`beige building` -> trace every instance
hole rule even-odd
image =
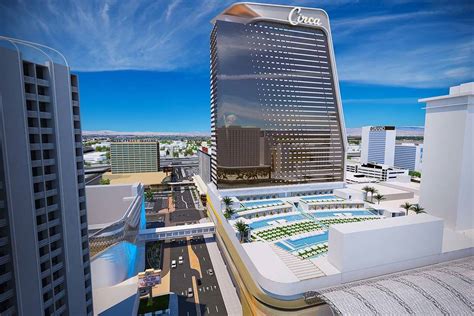
[[[130,173],[158,172],[160,167],[159,158],[159,142],[117,142],[115,143],[111,143],[111,166],[113,174]]]

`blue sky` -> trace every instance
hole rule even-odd
[[[90,130],[188,132],[209,130],[209,57],[208,38],[212,27],[209,21],[234,1],[162,0],[136,1],[114,0],[94,1],[0,0],[0,34],[33,41],[51,46],[63,52],[73,70],[79,74],[83,129]],[[307,1],[264,1],[266,2],[324,8],[330,16],[346,124],[347,128],[373,124],[388,124],[400,126],[422,126],[424,121],[423,105],[416,103],[419,98],[447,93],[449,86],[473,80],[474,6],[473,1],[363,1],[335,0]]]

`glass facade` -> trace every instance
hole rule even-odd
[[[320,29],[266,21],[261,21],[244,24],[236,22],[216,20],[211,37],[211,127],[213,148],[211,166],[212,181],[220,188],[236,188],[246,186],[262,186],[319,182],[343,181],[344,148],[328,40],[325,32]]]

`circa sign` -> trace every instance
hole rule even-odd
[[[290,12],[288,16],[288,19],[291,25],[306,24],[308,25],[319,26],[321,25],[321,22],[319,18],[310,17],[304,16],[306,15],[301,14],[301,8],[299,7],[294,7]]]

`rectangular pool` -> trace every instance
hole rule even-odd
[[[326,242],[328,239],[328,233],[327,231],[319,235],[309,236],[311,237],[306,237],[294,240],[289,239],[285,240],[285,242],[296,250],[297,250],[310,246],[323,242]]]
[[[264,201],[259,201],[241,202],[241,204],[246,208],[252,208],[269,206],[275,204],[283,204],[285,203],[281,200],[266,200]]]
[[[269,222],[283,219],[289,222],[301,220],[305,219],[305,217],[301,215],[297,214],[293,215],[281,216],[277,216],[273,217],[267,219],[254,222],[248,225],[252,229],[253,229],[264,228],[262,227],[270,226]]]
[[[302,197],[301,199],[306,201],[311,200],[332,200],[337,199],[337,197],[333,195],[323,196],[318,195],[316,196],[312,196]]]
[[[372,216],[377,215],[368,210],[341,210],[339,211],[335,211],[319,212],[315,212],[309,213],[312,217],[316,218],[320,218],[333,217],[337,214],[349,213],[353,216]]]

